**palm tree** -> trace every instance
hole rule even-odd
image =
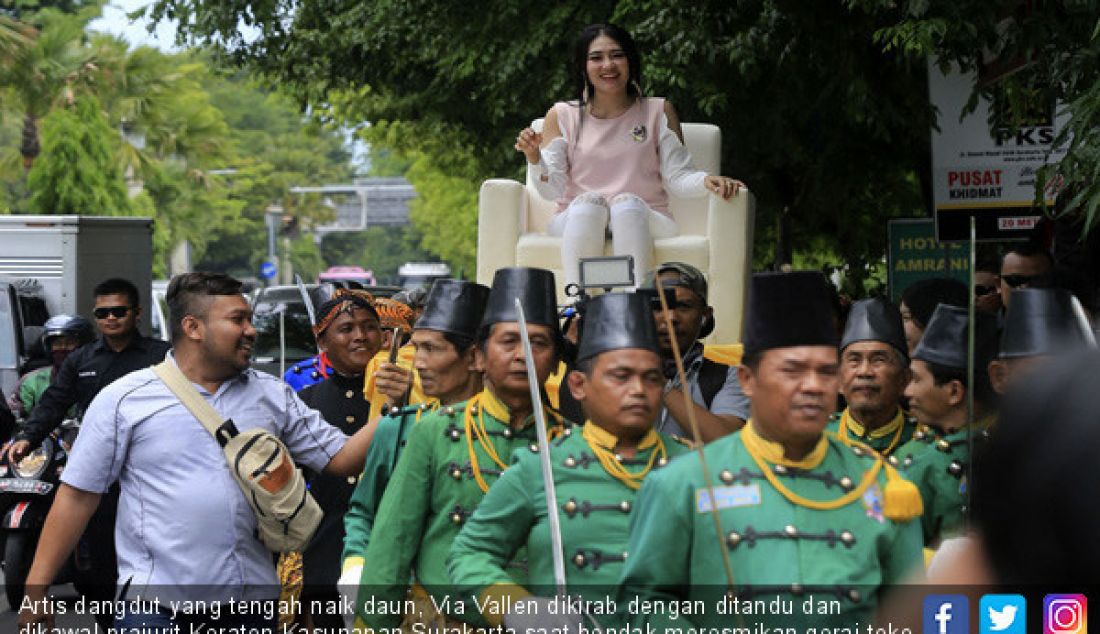
[[[91,39],[100,65],[100,93],[111,120],[123,131],[122,165],[137,174],[145,174],[163,160],[180,159],[193,169],[204,169],[213,161],[224,159],[228,148],[228,130],[221,112],[211,104],[201,82],[208,71],[206,64],[189,59],[187,54],[167,54],[149,47],[128,50],[125,41],[110,35],[96,35]]]
[[[88,46],[84,34],[87,24],[98,15],[99,7],[92,7],[75,14],[66,14],[54,9],[45,9],[35,14],[34,20],[39,26],[29,46],[15,48],[8,64],[0,70],[0,87],[8,88],[8,94],[18,103],[23,115],[23,131],[20,149],[25,170],[29,170],[40,151],[38,121],[58,104],[71,104],[77,91],[85,89],[96,71],[94,51]]]
[[[34,29],[28,25],[8,16],[0,15],[0,66],[6,67],[17,55],[23,49],[30,45],[34,34]]]

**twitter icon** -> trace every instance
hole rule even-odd
[[[979,605],[980,634],[1026,634],[1026,600],[1022,595],[1012,594],[987,594],[982,597]]]

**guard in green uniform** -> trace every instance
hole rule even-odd
[[[849,627],[861,632],[870,623],[882,588],[921,568],[919,523],[912,521],[922,512],[918,491],[869,447],[843,442],[823,430],[835,409],[839,369],[836,334],[832,324],[829,292],[824,277],[815,272],[753,275],[744,336],[745,355],[739,371],[740,382],[752,402],[751,417],[741,431],[704,446],[705,466],[714,479],[708,484],[698,453],[686,454],[646,480],[640,493],[632,522],[627,561],[618,594],[619,606],[635,601],[682,608],[678,620],[666,609],[630,614],[631,625],[656,629],[699,627]],[[809,614],[803,610],[806,600],[813,598]]]
[[[1036,371],[1053,357],[1084,349],[1096,347],[1095,338],[1089,327],[1087,319],[1076,298],[1065,289],[1045,288],[1023,288],[1012,291],[1010,304],[1006,312],[998,357],[989,364],[988,370],[992,389],[1000,396],[1006,394],[1021,376]]]
[[[688,450],[684,444],[654,430],[654,422],[659,414],[665,381],[648,293],[610,293],[591,299],[583,320],[576,367],[567,377],[569,389],[587,414],[587,422],[551,444],[551,456],[569,593],[600,602],[617,582],[628,555],[629,518],[637,491],[647,474],[668,464],[669,459]],[[555,591],[550,523],[539,454],[518,453],[514,464],[493,486],[453,544],[448,567],[457,592],[494,598],[485,602],[487,621],[521,631],[525,628],[523,618],[503,597],[519,600],[533,594],[549,598]],[[514,586],[506,566],[525,545],[529,556],[528,584],[524,587]],[[528,599],[539,607],[527,610],[534,624],[546,625],[549,599]]]
[[[353,584],[358,581],[377,510],[413,424],[438,406],[456,406],[482,390],[481,373],[476,369],[475,342],[489,293],[488,287],[475,283],[457,280],[436,280],[412,335],[412,344],[417,348],[413,360],[425,394],[432,402],[392,410],[378,422],[362,474],[352,496],[344,521],[346,532],[343,554],[345,580]]]
[[[411,427],[407,442],[381,502],[366,551],[356,610],[366,628],[396,627],[404,617],[441,626],[452,619],[479,625],[484,623],[472,601],[449,592],[446,559],[456,535],[496,479],[510,463],[513,450],[537,451],[533,412],[514,301],[518,296],[525,308],[538,381],[543,384],[558,363],[563,344],[556,314],[554,276],[548,270],[516,267],[497,270],[478,338],[477,363],[483,371],[484,390],[465,403],[441,408]],[[412,615],[405,600],[411,576],[421,587],[414,590],[414,600],[425,590],[435,598],[435,604],[422,599]],[[522,566],[511,568],[517,584],[526,581]],[[432,613],[438,604],[443,615]]]
[[[996,349],[996,318],[978,312],[975,336],[975,384],[973,388],[974,424],[967,419],[967,376],[968,322],[966,309],[939,304],[914,352],[911,367],[912,378],[905,391],[912,412],[919,422],[933,428],[936,433],[917,436],[898,451],[906,477],[920,488],[925,510],[921,521],[925,546],[935,549],[944,538],[958,534],[965,528],[967,500],[967,468],[971,442],[983,442],[993,418],[992,393],[987,373],[978,370],[986,368]]]
[[[847,402],[846,409],[833,415],[827,428],[844,440],[858,441],[871,447],[886,457],[912,438],[917,422],[900,407],[902,393],[909,381],[909,358],[901,316],[897,308],[886,299],[874,298],[857,302],[852,306],[841,341],[840,390]]]

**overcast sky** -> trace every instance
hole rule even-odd
[[[141,19],[131,22],[125,15],[149,4],[149,0],[111,0],[110,4],[104,7],[102,17],[91,24],[92,29],[123,36],[132,46],[147,45],[166,50],[172,50],[176,30],[174,23],[162,21],[152,34],[147,31],[148,20]]]

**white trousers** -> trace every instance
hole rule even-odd
[[[587,193],[576,197],[567,208],[554,217],[548,227],[548,235],[562,237],[561,256],[567,284],[580,282],[579,260],[583,258],[603,256],[605,235],[610,232],[613,255],[631,255],[634,260],[635,283],[640,285],[653,266],[653,240],[678,235],[678,227],[673,219],[652,209],[640,198],[632,194],[620,194],[608,201],[601,194]]]

